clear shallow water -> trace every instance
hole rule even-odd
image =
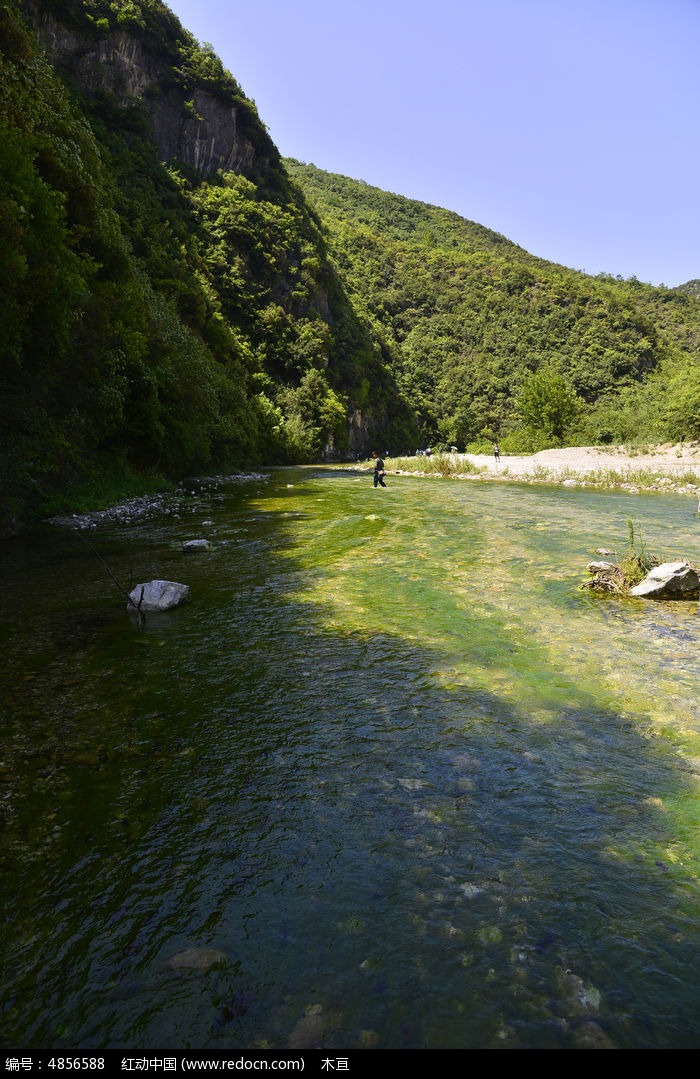
[[[700,724],[697,603],[660,604],[595,598],[576,590],[596,546],[625,548],[629,516],[661,556],[700,559],[694,499],[593,493],[582,490],[392,477],[385,492],[354,473],[309,469],[275,471],[269,480],[214,490],[186,500],[179,517],[97,529],[89,538],[121,582],[163,577],[191,584],[191,603],[136,630],[103,566],[80,537],[54,528],[2,549],[2,763],[3,1043],[18,1048],[280,1050],[286,1048],[699,1048],[700,1042],[698,787]],[[223,963],[208,970],[172,969],[172,956],[205,947],[221,953]],[[208,554],[182,555],[181,543],[204,534],[215,542]]]

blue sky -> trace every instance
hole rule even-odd
[[[508,237],[535,255],[593,274],[603,272],[671,287],[700,276],[700,146],[697,115],[700,102],[700,0],[341,0],[174,0],[168,5],[199,41],[210,43],[257,109],[281,153],[409,197],[453,210]]]

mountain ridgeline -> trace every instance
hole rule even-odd
[[[84,507],[197,472],[351,457],[377,448],[400,452],[421,444],[475,445],[498,436],[504,449],[533,449],[560,442],[700,437],[700,301],[695,282],[675,291],[607,277],[594,278],[539,260],[494,232],[453,214],[281,157],[252,104],[209,46],[199,44],[160,0],[0,0],[0,291],[4,330],[0,344],[0,528],[6,532],[51,510]]]
[[[529,452],[555,445],[700,438],[700,295],[696,281],[677,289],[655,288],[632,278],[594,277],[536,258],[501,236],[450,212],[390,194],[360,182],[288,160],[285,165],[322,221],[331,256],[354,308],[363,314],[404,399],[412,409],[421,442],[477,446],[498,439],[506,452]]]

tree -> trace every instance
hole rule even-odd
[[[284,433],[290,460],[314,461],[325,451],[336,451],[344,449],[347,439],[347,413],[345,405],[331,388],[321,372],[312,368],[305,374],[298,388],[288,390],[283,396],[283,405],[286,416]]]
[[[700,365],[684,367],[669,380],[662,406],[662,414],[665,428],[671,438],[682,440],[700,438]]]
[[[567,430],[579,413],[582,403],[571,386],[552,364],[545,364],[531,374],[516,399],[516,410],[524,426],[534,432],[544,434],[547,440],[562,444]]]

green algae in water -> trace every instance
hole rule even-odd
[[[278,1052],[313,1041],[326,1048],[696,1048],[698,981],[697,749],[700,732],[697,605],[598,602],[576,591],[595,547],[621,545],[631,515],[657,550],[667,535],[691,558],[698,534],[686,500],[392,477],[386,492],[350,473],[310,469],[274,472],[269,479],[186,501],[180,517],[100,530],[91,537],[120,579],[166,577],[191,584],[191,604],[135,631],[100,567],[74,538],[55,530],[3,551],[6,591],[2,673],[4,806],[3,861],[5,1032],[17,1049],[111,1046],[141,1051],[181,1048]],[[208,949],[229,959],[207,973],[173,972],[167,960],[192,949]],[[183,558],[180,543],[201,533],[214,544],[206,559]]]

